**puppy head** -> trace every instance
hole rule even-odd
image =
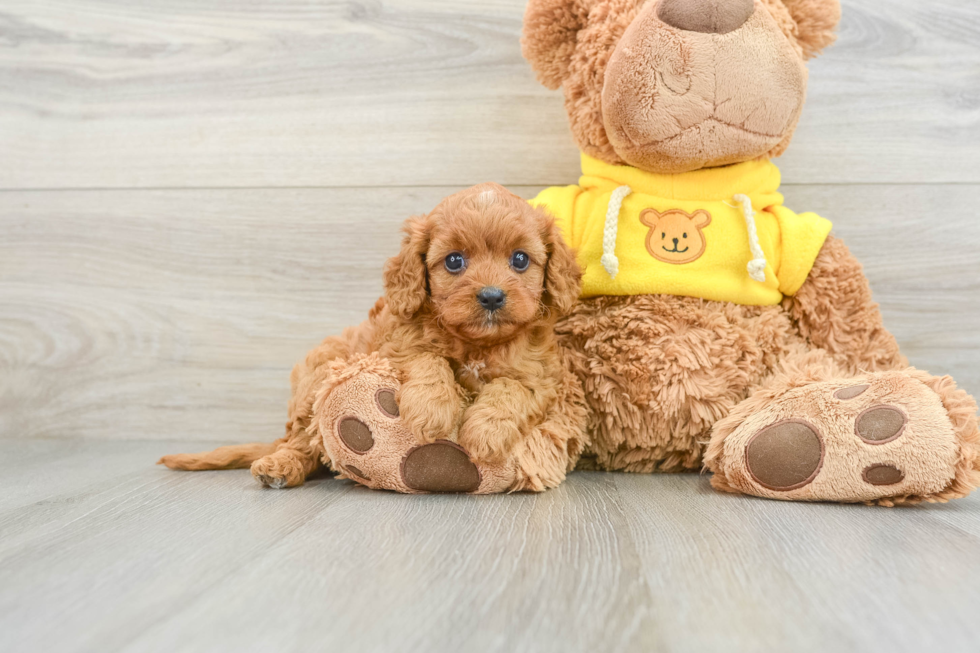
[[[427,215],[412,218],[407,222],[401,252],[387,262],[384,276],[387,302],[391,311],[407,320],[423,310],[429,311],[443,329],[464,340],[487,343],[507,339],[537,320],[568,314],[578,297],[581,275],[573,253],[564,242],[550,217],[497,184],[483,184],[448,197]]]

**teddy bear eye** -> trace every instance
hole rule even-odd
[[[511,265],[516,271],[521,272],[525,271],[529,267],[530,261],[528,254],[519,250],[513,253],[510,261]]]
[[[662,239],[665,239],[666,237],[666,233],[664,232],[662,232]]]
[[[465,266],[465,258],[461,252],[453,252],[446,256],[444,264],[448,272],[455,274],[461,272]]]
[[[688,236],[687,232],[683,233],[683,238],[685,238],[685,240]]]

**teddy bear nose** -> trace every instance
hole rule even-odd
[[[743,25],[754,14],[754,0],[660,0],[658,8],[658,17],[665,23],[682,30],[704,33],[724,34],[734,31]]]
[[[477,294],[477,298],[481,306],[485,309],[492,312],[502,308],[505,302],[506,296],[502,289],[495,287],[485,287]]]

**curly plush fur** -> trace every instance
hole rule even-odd
[[[363,323],[327,339],[294,368],[286,436],[272,445],[243,445],[201,454],[166,456],[160,461],[173,469],[218,469],[251,466],[253,475],[271,487],[298,486],[324,462],[329,462],[313,416],[328,400],[331,391],[355,374],[395,368],[400,384],[397,400],[401,421],[420,444],[449,439],[464,447],[476,464],[500,464],[519,451],[517,470],[508,489],[540,490],[558,485],[583,449],[585,410],[580,387],[561,356],[554,332],[555,321],[572,310],[579,292],[581,275],[572,251],[565,244],[551,218],[500,186],[486,183],[445,199],[432,213],[407,220],[401,251],[387,263],[384,274],[386,292]],[[478,293],[487,286],[501,289],[507,297],[501,309],[490,312],[479,303]],[[455,252],[466,257],[461,271],[451,271],[444,261]],[[531,261],[523,271],[511,263],[516,251],[524,251]],[[377,369],[362,369],[367,354],[376,354],[387,361],[370,360]]]

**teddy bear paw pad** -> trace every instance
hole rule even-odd
[[[369,426],[359,419],[355,417],[345,417],[339,423],[337,428],[338,436],[352,451],[359,453],[365,453],[370,450],[374,443],[374,439],[373,434]]]
[[[869,444],[883,444],[894,441],[902,435],[908,422],[907,416],[901,409],[891,406],[882,405],[868,408],[858,415],[855,425],[855,433],[865,442]]]
[[[862,472],[862,477],[866,483],[877,486],[884,486],[897,484],[904,480],[904,473],[899,469],[893,465],[881,464],[876,464],[868,467]]]
[[[869,389],[869,384],[860,384],[839,389],[834,393],[834,397],[840,400],[845,401],[853,399],[859,396]]]
[[[395,391],[389,388],[380,388],[375,395],[375,400],[380,410],[387,416],[393,418],[398,418],[401,414],[396,399]]]
[[[466,493],[475,491],[480,487],[482,479],[479,470],[462,447],[446,440],[440,440],[433,443],[417,447],[408,453],[401,466],[401,473],[404,483],[411,489],[423,492],[444,493]]]
[[[802,420],[786,420],[765,428],[752,437],[746,446],[746,464],[751,475],[756,482],[769,489],[786,491],[802,487],[814,480],[823,463],[824,449],[822,440],[814,427]]]

